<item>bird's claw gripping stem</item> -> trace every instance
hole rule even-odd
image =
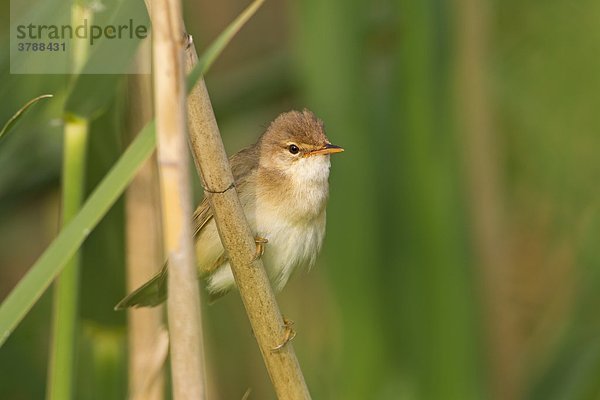
[[[265,243],[266,245],[269,241],[265,238],[259,237],[255,237],[256,248],[255,259],[261,258],[264,253],[265,249]]]
[[[290,320],[286,319],[288,318],[283,317],[285,331],[284,332],[283,342],[271,349],[274,352],[278,351],[284,348],[289,342],[295,338],[296,334],[295,330],[291,327],[294,325],[294,321]]]

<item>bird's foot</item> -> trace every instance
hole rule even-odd
[[[261,258],[264,253],[265,249],[265,244],[269,243],[267,242],[269,241],[265,238],[261,237],[256,236],[258,237],[255,237],[256,249],[255,259]]]
[[[280,350],[284,348],[289,342],[295,338],[296,334],[295,330],[291,327],[294,325],[294,321],[290,320],[288,320],[284,315],[283,319],[284,323],[284,337],[282,343],[281,343],[273,348],[272,349],[273,353]]]

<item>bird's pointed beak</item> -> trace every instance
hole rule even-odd
[[[314,150],[306,154],[307,156],[311,156],[321,154],[331,154],[343,152],[345,150],[341,147],[330,143],[328,143],[323,147],[319,149],[315,150]]]

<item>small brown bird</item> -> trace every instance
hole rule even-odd
[[[324,131],[323,123],[310,111],[306,109],[302,112],[292,111],[279,115],[254,145],[240,151],[229,158],[240,200],[249,224],[258,242],[269,243],[264,247],[263,260],[272,283],[277,291],[284,287],[295,268],[313,265],[324,239],[326,220],[326,205],[329,191],[328,184],[330,165],[330,154],[342,152],[342,148],[330,143]],[[234,287],[235,283],[228,259],[221,243],[211,209],[205,197],[194,214],[196,256],[200,276],[207,278],[207,288],[212,297],[220,297]],[[167,265],[162,271],[119,303],[115,309],[131,307],[156,306],[167,298]]]

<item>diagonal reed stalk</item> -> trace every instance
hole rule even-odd
[[[233,178],[207,90],[203,80],[192,89],[188,104],[190,140],[197,167],[206,188],[205,193],[209,200],[222,242],[229,256],[236,283],[274,388],[279,399],[310,399],[310,395],[292,345],[289,343],[279,350],[273,351],[284,339],[286,332],[283,319],[261,260],[255,257],[255,242],[237,195]],[[190,44],[187,48],[187,68],[191,70],[197,59],[195,48]],[[264,1],[256,0],[243,12],[249,17]]]
[[[160,179],[164,250],[168,257],[169,267],[167,310],[170,341],[172,388],[174,400],[206,398],[205,369],[199,290],[193,248],[192,213],[189,165],[186,137],[186,112],[183,58],[184,50],[183,46],[181,5],[179,0],[153,0],[151,9],[153,28],[153,68],[158,160]]]

